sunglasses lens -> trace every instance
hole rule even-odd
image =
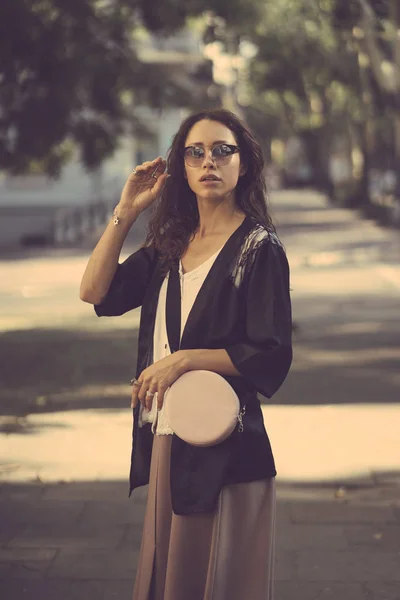
[[[228,164],[230,160],[233,153],[232,149],[228,146],[224,144],[213,147],[212,155],[216,163],[222,165]]]
[[[185,159],[188,165],[191,166],[196,166],[202,163],[204,159],[204,149],[200,147],[190,147],[185,150]]]

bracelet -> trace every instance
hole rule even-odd
[[[119,205],[116,205],[114,209],[112,217],[113,217],[113,221],[114,225],[118,225],[120,223],[120,219],[117,214],[117,206]]]

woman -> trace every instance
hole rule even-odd
[[[270,398],[283,383],[291,363],[291,317],[288,261],[267,212],[262,152],[256,139],[241,120],[224,109],[195,114],[185,119],[173,140],[167,163],[160,158],[137,167],[127,180],[112,220],[92,254],[82,281],[80,299],[94,304],[97,316],[116,316],[142,305],[136,377],[133,381],[132,404],[134,411],[133,442],[129,491],[150,483],[140,555],[133,600],[272,600],[275,523],[275,464],[256,392]],[[204,448],[189,445],[173,434],[165,417],[163,402],[166,389],[187,370],[204,369],[219,373],[232,385],[245,409],[242,432],[238,428],[221,444]],[[180,349],[171,354],[166,333],[165,313],[168,278],[178,269],[181,288],[181,326]],[[154,203],[146,244],[119,265],[118,259],[125,237],[140,213]]]

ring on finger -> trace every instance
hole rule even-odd
[[[130,383],[131,385],[141,387],[142,384],[135,378],[134,378],[132,379],[131,379]]]
[[[146,393],[146,397],[153,397],[155,394],[155,392],[147,391]]]

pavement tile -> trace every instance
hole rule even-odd
[[[0,580],[9,578],[12,570],[12,566],[11,563],[0,563]]]
[[[53,562],[47,574],[48,578],[64,578],[83,579],[90,580],[94,579],[99,580],[107,579],[111,580],[132,579],[135,574],[139,551],[118,551],[95,549],[90,552],[72,549],[61,549]]]
[[[375,484],[373,488],[357,495],[357,504],[362,505],[373,505],[381,507],[385,506],[395,508],[400,508],[400,488],[393,486],[389,487],[381,485],[381,486]]]
[[[3,567],[2,579],[39,579],[43,578],[53,559],[56,554],[57,550],[53,549],[23,548],[0,548],[0,563]]]
[[[274,576],[276,581],[290,581],[296,579],[297,563],[297,557],[295,552],[280,549],[276,549],[275,556],[274,572]]]
[[[106,526],[110,524],[115,524],[126,525],[139,523],[143,522],[145,507],[128,500],[123,501],[116,501],[112,502],[108,501],[101,502],[95,501],[90,501],[86,503],[84,511],[82,515],[82,522],[84,522],[89,526],[99,527]]]
[[[366,597],[362,589],[361,584],[355,583],[322,582],[324,583],[308,582],[307,583],[301,582],[277,581],[275,584],[275,596],[276,600],[366,600]]]
[[[22,501],[27,502],[31,502],[39,500],[45,494],[45,486],[41,484],[34,484],[36,483],[26,484],[21,483],[13,484],[3,482],[0,486],[0,500],[6,500],[14,502]]]
[[[55,502],[48,500],[41,500],[38,502],[23,502],[21,501],[11,502],[3,498],[0,501],[0,512],[2,519],[10,524],[31,523],[58,523],[62,514],[63,523],[74,523],[82,512],[84,505],[83,501],[69,501],[71,502],[61,501]]]
[[[43,495],[45,499],[50,501],[59,500],[75,500],[116,501],[123,501],[128,499],[128,482],[114,481],[95,481],[89,482],[70,483],[69,482],[46,486]]]
[[[377,472],[373,471],[373,476],[375,481],[380,485],[391,485],[396,486],[398,490],[400,486],[400,472],[385,471]]]
[[[18,579],[25,580],[37,579],[43,581],[51,561],[37,560],[32,559],[32,560],[20,562],[8,563],[10,567],[8,574],[3,577],[3,579],[10,580]]]
[[[22,523],[18,523],[8,522],[1,518],[0,525],[0,546],[6,546],[12,538],[18,535],[21,535],[26,528],[26,524]]]
[[[34,524],[28,525],[21,533],[10,540],[8,546],[12,548],[18,547],[25,548],[85,548],[89,549],[100,548],[116,548],[121,543],[124,533],[124,526],[120,525],[109,526],[98,529],[85,523],[71,527],[61,522],[56,524],[44,524],[40,525]]]
[[[0,581],[0,597],[5,600],[67,600],[72,599],[70,595],[70,581],[28,580],[20,580]],[[82,600],[84,599],[84,596],[80,596]]]
[[[362,586],[365,591],[367,600],[400,600],[400,587],[399,583],[395,582],[365,582]]]
[[[146,486],[141,486],[133,491],[130,497],[131,501],[135,503],[142,504],[146,504],[147,500],[148,492],[148,485],[144,485]]]
[[[81,581],[75,581],[71,582],[70,594],[67,600],[130,600],[132,596],[134,581],[132,580],[116,581],[107,581],[102,580],[89,582]]]
[[[390,524],[391,525],[377,524],[375,525],[365,525],[361,526],[357,525],[348,525],[344,527],[344,534],[350,546],[356,546],[369,547],[379,549],[400,551],[400,525]],[[400,567],[400,560],[399,562],[399,569]]]
[[[0,548],[0,562],[23,562],[31,560],[49,560],[55,556],[56,550],[54,549],[26,548]]]
[[[353,549],[338,551],[314,551],[304,550],[298,554],[298,561],[297,566],[299,579],[304,581],[335,581],[360,582],[377,581],[400,582],[400,553],[375,550],[357,550]]]
[[[286,502],[281,502],[277,496],[276,509],[276,520],[277,526],[288,526],[291,522],[290,505]]]
[[[124,548],[136,549],[140,548],[141,541],[143,528],[143,524],[139,524],[125,526],[124,530],[124,534],[122,539],[117,549],[126,549]]]
[[[276,547],[288,550],[317,549],[325,550],[326,549],[349,549],[349,544],[344,534],[344,529],[342,525],[306,524],[292,524],[285,527],[280,527],[277,523],[276,530]]]
[[[396,510],[389,507],[354,506],[346,503],[318,502],[298,502],[291,504],[290,509],[291,518],[294,523],[392,523],[396,522],[394,511]]]
[[[10,535],[1,534],[0,532],[0,547],[7,547],[12,539],[14,534],[12,533],[8,534]]]

